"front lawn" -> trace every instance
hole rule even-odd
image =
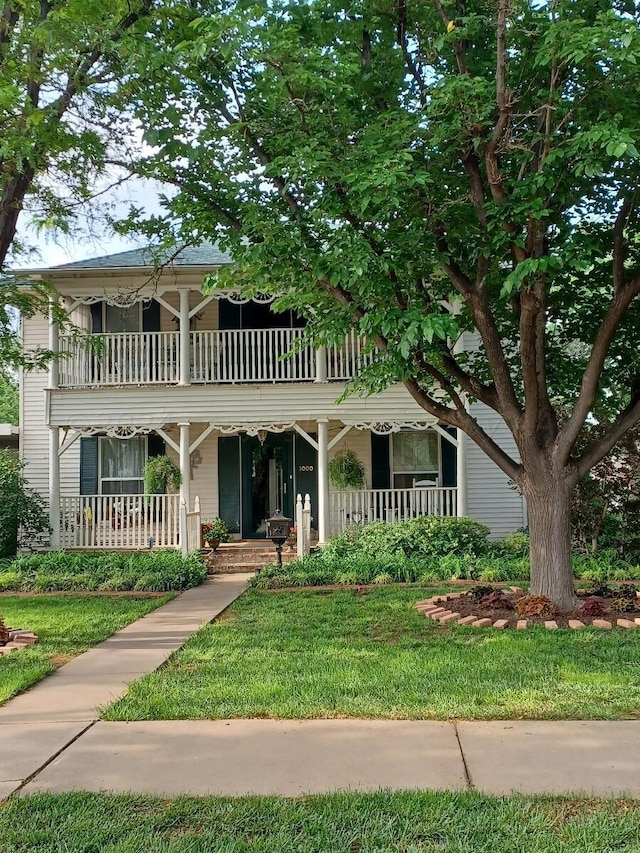
[[[132,684],[126,696],[106,709],[102,718],[114,720],[193,719],[245,717],[303,718],[356,717],[422,719],[618,719],[638,716],[640,709],[640,631],[551,631],[535,628],[515,632],[440,626],[415,611],[415,602],[435,593],[416,587],[380,587],[366,591],[348,590],[269,593],[251,590],[236,601],[220,620],[204,628],[159,670]]]
[[[138,599],[126,596],[66,596],[62,595],[0,596],[0,617],[4,619],[6,625],[33,631],[40,637],[35,646],[0,656],[0,703],[23,691],[66,662],[109,636],[114,632],[170,600],[174,595],[169,594]]]
[[[291,853],[296,850],[309,853],[447,853],[591,853],[639,851],[640,808],[636,802],[515,796],[495,799],[474,793],[381,792],[370,794],[341,793],[290,800],[272,797],[158,799],[149,797],[82,794],[44,795],[15,799],[0,808],[0,849],[5,853],[141,853]]]

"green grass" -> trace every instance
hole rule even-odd
[[[503,798],[484,797],[476,793],[378,793],[368,794],[342,793],[289,800],[273,797],[156,799],[140,796],[117,796],[84,794],[42,795],[12,800],[0,810],[0,849],[4,853],[181,853],[365,853],[553,853],[636,853],[640,850],[640,805],[636,802],[512,796]]]
[[[222,620],[202,629],[158,671],[134,683],[124,697],[104,711],[105,720],[193,719],[243,717],[303,718],[354,717],[428,719],[617,719],[637,716],[640,708],[640,631],[548,631],[536,628],[523,632],[438,626],[417,612],[413,604],[427,593],[417,587],[382,587],[358,595],[355,591],[265,593],[251,590],[235,602]]]
[[[0,704],[49,674],[58,666],[111,635],[115,631],[170,600],[174,595],[168,594],[151,598],[137,598],[122,596],[86,596],[44,595],[0,597],[0,616],[7,625],[34,631],[39,637],[37,645],[0,657]]]

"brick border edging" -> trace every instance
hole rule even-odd
[[[489,627],[501,630],[507,628],[508,620],[502,619],[494,621],[490,618],[479,618],[474,615],[463,617],[457,611],[448,609],[446,604],[467,595],[466,591],[444,595],[438,595],[416,603],[415,608],[427,617],[442,624],[458,624],[473,627]],[[609,620],[595,618],[590,624],[576,619],[569,620],[568,629],[577,630],[588,627],[609,630],[614,627]],[[615,621],[617,626],[627,630],[640,627],[640,618],[631,619],[619,618]],[[515,630],[523,630],[529,628],[529,620],[522,619],[517,621]],[[555,630],[560,628],[555,620],[548,620],[544,622],[544,627],[549,630]],[[518,587],[509,587],[510,591],[516,594],[522,594],[524,590]]]
[[[35,633],[16,628],[7,627],[10,636],[9,642],[4,645],[0,645],[0,655],[10,653],[20,649],[29,647],[35,644],[38,638]]]

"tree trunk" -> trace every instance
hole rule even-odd
[[[525,492],[528,510],[530,542],[531,581],[530,592],[534,595],[545,595],[551,599],[559,610],[572,610],[576,605],[571,558],[571,488],[564,479],[556,479],[545,477],[543,483],[533,485]]]

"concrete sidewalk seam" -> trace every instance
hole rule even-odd
[[[462,746],[461,740],[459,735],[457,721],[448,721],[452,724],[459,749],[465,777],[467,788],[470,790],[475,790],[475,788]]]
[[[57,758],[77,741],[91,728],[96,724],[97,719],[92,721],[58,750],[46,760],[32,773],[24,779],[20,781],[14,792],[10,795],[9,799],[19,793],[25,786],[31,782],[48,766]]]

